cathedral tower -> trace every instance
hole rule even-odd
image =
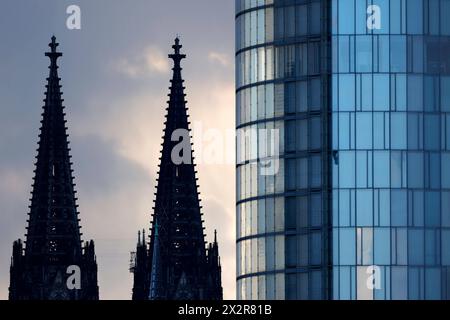
[[[63,55],[56,50],[58,45],[54,36],[50,45],[51,51],[44,54],[50,58],[50,71],[47,79],[45,103],[43,110],[43,118],[39,138],[38,150],[28,223],[25,243],[20,240],[14,242],[11,262],[9,296],[10,300],[98,300],[97,271],[97,266],[93,240],[82,243],[76,200],[76,196],[71,159],[66,124],[60,81],[58,74],[57,59]]]
[[[180,53],[181,46],[178,37],[173,45],[174,53],[169,55],[174,63],[165,126],[160,162],[159,171],[149,248],[147,250],[146,238],[139,241],[133,267],[134,277],[133,299],[138,300],[222,300],[222,295],[220,258],[219,260],[217,239],[206,248],[202,216],[195,167],[191,147],[190,132],[181,69],[181,62],[186,56]]]

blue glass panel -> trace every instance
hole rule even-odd
[[[338,125],[339,139],[339,149],[349,149],[350,143],[350,130],[349,113],[345,112],[346,113],[339,113],[339,121]]]
[[[339,263],[342,265],[354,265],[356,261],[355,253],[356,245],[355,228],[340,228],[339,233]]]
[[[400,34],[401,27],[400,22],[401,24],[401,0],[391,0],[390,3],[390,32],[393,34]]]
[[[321,29],[321,3],[319,2],[312,2],[310,5],[310,22],[311,20],[310,27],[310,32],[314,34],[316,34],[320,33]]]
[[[355,185],[355,152],[343,151],[339,153],[339,184],[341,188],[353,188]]]
[[[374,0],[371,2],[375,5],[379,6],[379,7],[381,11],[381,27],[378,31],[378,28],[372,31],[376,34],[385,34],[389,33],[390,27],[389,14],[390,16],[389,5],[389,0]]]
[[[407,272],[407,268],[405,267],[392,267],[391,281],[392,285],[392,299],[403,300],[407,299],[407,285],[408,281]]]
[[[450,189],[450,153],[442,153],[441,158],[442,156],[441,162],[442,182],[442,188]]]
[[[406,265],[408,261],[407,249],[408,245],[407,234],[407,228],[397,228],[391,233],[392,237],[392,259],[394,264],[401,265]]]
[[[357,212],[357,226],[373,226],[373,193],[371,189],[365,190],[356,190],[357,200],[356,204]]]
[[[410,196],[412,196],[412,204],[408,210],[413,211],[413,221],[412,225],[417,226],[424,226],[425,221],[424,220],[424,210],[425,206],[424,195],[423,191],[417,191],[413,192],[410,192]]]
[[[374,151],[374,187],[379,188],[389,188],[390,184],[390,155],[388,151]]]
[[[409,269],[408,267],[408,298],[411,299],[421,299],[423,294],[421,288],[423,281],[421,281],[421,268],[414,267],[410,267]]]
[[[405,72],[406,70],[406,37],[404,36],[391,36],[390,41],[391,39],[390,51],[391,49],[391,72]]]
[[[422,0],[408,0],[407,3],[407,17],[408,21],[407,26],[409,35],[410,34],[419,34],[423,32],[423,13]]]
[[[310,253],[311,253],[310,260],[310,264],[315,265],[320,265],[322,260],[322,253],[323,251],[322,246],[322,242],[321,233],[317,232],[312,234],[311,235],[311,240],[310,244],[311,248]]]
[[[380,112],[374,112],[373,115],[374,119],[374,123],[373,127],[376,129],[373,131],[374,139],[374,149],[384,149],[385,137],[385,129],[384,117],[385,119],[384,113]]]
[[[406,81],[406,75],[398,74],[396,76],[396,84],[395,82],[396,88],[395,96],[396,98],[396,110],[399,111],[406,111],[407,90]]]
[[[361,77],[361,87],[362,85],[361,92],[361,104],[362,110],[372,111],[373,96],[372,91],[373,93],[373,87],[372,83],[373,83],[371,74],[362,74]]]
[[[374,265],[386,265],[390,264],[390,228],[374,228]]]
[[[436,300],[441,298],[441,270],[438,268],[427,268],[425,271],[425,299],[432,300]]]
[[[423,78],[422,76],[414,75],[408,75],[408,110],[411,111],[422,111],[423,109]]]
[[[353,111],[355,108],[355,76],[352,74],[343,74],[339,76],[339,111]]]
[[[356,72],[372,72],[372,36],[356,36]]]
[[[441,215],[442,219],[441,222],[443,227],[450,227],[450,192],[442,192],[441,201],[442,201],[441,208]]]
[[[450,20],[448,17],[448,12],[450,12],[450,1],[446,0],[443,0],[439,3],[441,3],[440,9],[441,33],[443,35],[450,35]]]
[[[428,227],[438,227],[440,224],[440,193],[438,192],[426,192],[425,195],[425,210],[426,208],[425,217],[425,225]]]
[[[367,179],[368,175],[367,168],[367,152],[365,151],[358,151],[356,154],[356,165],[357,175],[356,180],[357,188],[367,188]]]
[[[351,276],[350,267],[340,267],[339,270],[339,284],[338,288],[339,290],[339,299],[342,300],[347,300],[351,299],[351,288],[350,283],[351,285]]]
[[[348,13],[353,13],[354,11],[354,0],[339,0],[338,2],[337,0],[338,6],[338,11],[339,19],[338,17],[339,24],[338,26],[340,35],[341,34],[349,34],[354,33],[354,15]]]
[[[441,79],[441,91],[440,89],[441,95],[441,110],[443,111],[450,112],[450,77],[446,76],[442,76]],[[446,19],[449,20],[450,22],[450,19]]]
[[[425,102],[424,105],[424,109],[427,111],[438,111],[439,91],[439,78],[437,77],[429,76],[425,76],[424,79],[424,93],[425,97],[424,98]]]
[[[424,157],[423,153],[410,152],[408,155],[408,186],[412,188],[423,188],[424,184],[424,174],[423,176],[424,168]]]
[[[425,115],[424,118],[424,134],[425,142],[424,146],[426,150],[438,150],[440,147],[440,119],[439,115]]]
[[[350,226],[350,211],[351,213],[350,204],[350,194],[349,190],[340,190],[339,193],[339,226]],[[450,211],[449,214],[449,225],[450,223]]]
[[[379,222],[380,226],[390,226],[390,191],[389,189],[379,190]]]
[[[402,150],[406,149],[406,141],[407,143],[406,136],[406,112],[392,112],[391,115],[391,149],[398,149]]]
[[[379,62],[379,71],[382,72],[389,72],[390,59],[389,50],[390,45],[389,42],[389,36],[379,36],[379,40],[378,44],[379,50],[379,58],[378,56]]]
[[[438,240],[439,240],[439,232],[435,229],[426,229],[425,232],[425,264],[428,266],[435,265],[439,264],[439,260],[438,256],[440,253],[439,246],[440,244]]]
[[[407,226],[407,195],[406,191],[402,190],[392,190],[391,199],[391,222],[393,226]]]
[[[357,149],[372,149],[372,114],[367,112],[356,112],[356,135]]]
[[[390,89],[389,74],[375,74],[373,79],[374,85],[374,102],[373,109],[379,111],[388,111],[390,106],[389,107],[390,98],[389,87]]]
[[[367,6],[365,2],[361,1],[356,1],[355,5],[356,27],[356,34],[366,34],[367,28]]]
[[[424,265],[424,246],[425,248],[424,239],[424,231],[421,229],[408,229],[408,255],[409,259],[408,262],[410,265]]]
[[[429,19],[429,28],[430,34],[436,35],[439,34],[439,25],[440,19],[438,19],[440,12],[440,0],[433,0],[429,1],[429,16],[432,17],[437,17],[434,19]]]
[[[338,37],[339,41],[339,49],[338,53],[339,61],[339,72],[344,73],[348,73],[349,71],[349,65],[350,59],[349,54],[350,56],[350,50],[349,37],[347,36],[340,36]]]

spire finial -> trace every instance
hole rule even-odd
[[[54,53],[56,52],[56,49],[59,44],[57,43],[56,42],[56,37],[53,35],[51,39],[52,41],[49,45],[51,49],[51,52]]]
[[[215,228],[214,233],[214,243],[217,244],[217,231]]]
[[[141,233],[139,229],[138,231],[138,245],[142,244],[141,243]]]
[[[174,49],[174,53],[173,54],[169,54],[169,58],[173,59],[176,67],[179,67],[180,61],[185,58],[186,58],[186,55],[180,53],[180,48],[181,50],[182,46],[180,43],[180,38],[177,36],[175,39],[175,44],[171,47]]]
[[[59,45],[60,44],[56,42],[56,37],[53,35],[51,39],[51,43],[49,43],[49,48],[50,46],[51,50],[50,52],[47,52],[44,54],[50,58],[52,63],[56,63],[57,58],[63,55],[61,54],[63,53],[57,52],[57,48]]]
[[[175,40],[175,45],[173,47],[175,51],[175,54],[179,54],[180,52],[181,47],[182,49],[182,45],[180,45],[180,40],[178,36],[177,36]]]

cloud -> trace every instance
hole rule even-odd
[[[132,57],[128,58],[121,58],[113,63],[114,69],[118,72],[127,76],[131,78],[137,78],[148,77],[157,74],[163,74],[167,73],[170,69],[170,65],[168,60],[166,56],[161,49],[155,46],[148,46],[140,53]]]
[[[231,60],[228,55],[222,53],[211,51],[210,53],[209,51],[208,57],[209,61],[218,63],[225,67],[228,67],[232,65],[231,62]]]
[[[23,174],[22,172],[16,172],[13,170],[0,170],[0,193],[4,194],[8,193],[15,194],[19,194],[27,191],[27,189],[31,183],[27,178],[27,174]]]
[[[63,38],[58,38],[62,44],[65,55],[61,68],[68,115],[68,123],[80,210],[83,239],[94,239],[98,258],[100,295],[101,299],[131,299],[132,278],[128,271],[130,252],[135,249],[138,229],[149,228],[160,146],[172,62],[167,57],[175,33],[182,29],[187,34],[182,43],[189,58],[183,62],[183,76],[186,81],[188,105],[192,122],[201,121],[204,129],[228,130],[234,128],[234,112],[233,29],[228,18],[233,16],[232,5],[225,1],[214,2],[203,0],[188,5],[181,1],[158,6],[157,11],[148,9],[150,1],[137,1],[143,5],[127,6],[127,11],[142,14],[142,18],[136,18],[130,23],[123,24],[124,10],[121,5],[88,4],[97,7],[89,11],[102,13],[91,32],[79,34],[61,32]],[[0,77],[2,100],[0,123],[0,258],[0,299],[6,298],[9,281],[9,266],[13,240],[24,236],[32,179],[32,173],[41,111],[39,102],[42,97],[42,85],[48,62],[42,54],[48,40],[48,30],[54,27],[43,23],[44,43],[38,43],[39,35],[34,42],[9,42],[8,50],[0,52],[0,65],[4,68],[19,71],[13,74],[15,82],[11,82],[11,75]],[[225,298],[235,298],[235,167],[228,164],[203,164],[198,166],[198,175],[208,242],[212,240],[214,228],[218,230]],[[173,5],[184,6],[190,10],[172,11],[180,16],[174,20],[160,19]],[[201,32],[212,25],[225,35],[219,38],[213,36],[197,37]],[[211,6],[229,9],[215,9],[205,18],[194,20],[200,11]],[[27,79],[27,95],[21,94],[12,89],[22,87],[23,79]],[[10,15],[12,23],[17,20],[17,15]],[[27,68],[23,68],[23,61],[28,61]],[[225,151],[234,153],[234,147]],[[154,14],[149,20],[148,12]]]
[[[77,179],[80,184],[79,194],[83,225],[94,232],[88,232],[89,236],[96,239],[100,271],[99,280],[102,299],[119,298],[129,298],[131,287],[131,276],[127,276],[127,266],[130,251],[135,250],[136,230],[149,227],[151,210],[161,147],[166,101],[166,97],[158,87],[150,87],[118,97],[95,97],[91,99],[84,114],[72,119],[71,130],[74,144],[73,148],[80,156],[73,156],[80,163],[91,164]],[[235,298],[235,207],[234,166],[230,164],[212,164],[204,163],[198,166],[198,174],[207,238],[211,242],[214,229],[218,230],[222,266],[224,271],[222,280],[225,298],[231,299]],[[233,129],[234,119],[234,83],[216,79],[213,75],[208,82],[186,81],[189,112],[192,122],[202,122],[204,130],[216,129],[225,134],[226,130]],[[116,245],[117,239],[122,239],[115,253],[108,250]],[[234,153],[234,147],[224,149],[224,153]],[[77,148],[77,142],[80,138],[83,144]],[[193,151],[202,149],[196,143]],[[103,185],[106,190],[99,194]],[[99,171],[97,177],[93,170]],[[104,159],[108,159],[107,163],[103,164]],[[99,144],[102,140],[106,145]],[[95,150],[92,155],[89,150]]]

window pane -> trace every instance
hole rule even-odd
[[[372,190],[357,190],[357,226],[371,226],[373,223],[373,195]]]
[[[391,72],[405,72],[406,70],[406,37],[404,36],[391,36]]]
[[[343,151],[339,153],[339,183],[341,188],[350,188],[354,187],[355,183],[355,153],[353,152]]]
[[[356,36],[356,72],[372,72],[372,36]]]
[[[354,265],[356,261],[355,258],[356,241],[354,228],[341,228],[339,231],[340,240],[339,243],[339,264],[344,265]]]
[[[353,111],[355,107],[355,76],[351,74],[345,74],[339,76],[339,107],[341,111]]]
[[[400,112],[392,112],[391,115],[391,148],[394,149],[402,149],[402,150],[406,149],[407,143],[406,135],[407,129],[406,113]]]
[[[374,154],[374,187],[379,188],[388,188],[390,180],[390,155],[388,151],[375,151]]]
[[[424,171],[424,158],[423,153],[414,153],[410,152],[408,155],[408,186],[414,188],[423,188],[424,182],[423,169]]]
[[[390,84],[389,79],[389,75],[385,75],[375,74],[373,82],[374,82],[374,104],[373,106],[374,110],[385,111],[389,111],[389,103],[390,97],[389,90]]]
[[[357,112],[356,115],[357,124],[356,133],[357,149],[372,149],[372,114],[367,112]]]
[[[407,195],[406,191],[400,190],[392,190],[391,199],[391,220],[393,226],[406,226],[407,222]]]
[[[441,164],[442,180],[442,188],[450,189],[450,153],[443,153],[442,156]]]

